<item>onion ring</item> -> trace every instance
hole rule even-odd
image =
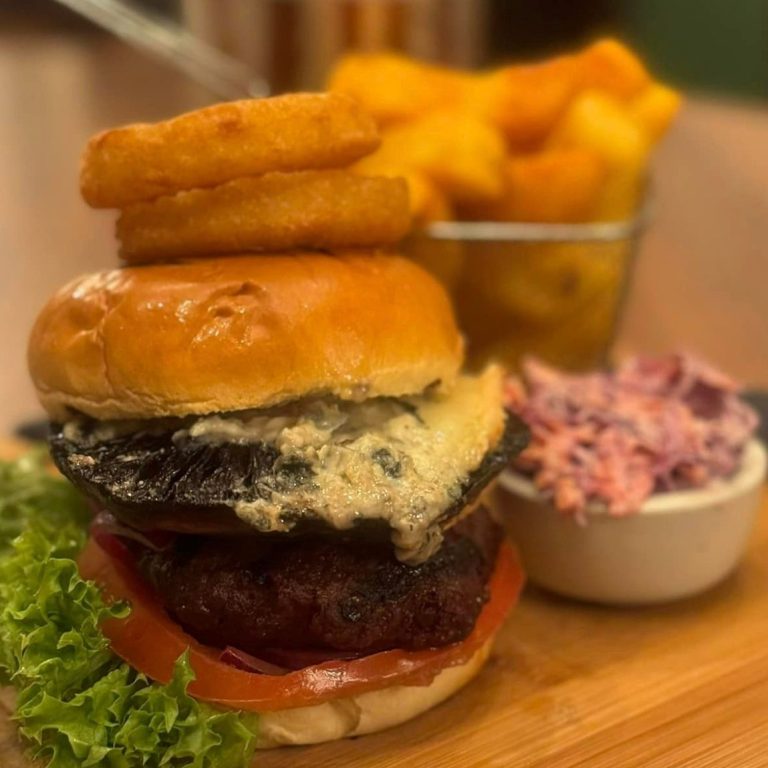
[[[344,170],[268,174],[255,178],[238,179],[214,188],[189,191],[126,207],[117,221],[117,236],[121,243],[120,256],[130,262],[139,262],[260,251],[283,251],[303,248],[324,249],[386,245],[400,240],[411,226],[406,182],[401,178],[367,177]]]
[[[380,144],[377,129],[372,118],[360,108],[354,100],[343,94],[314,94],[304,93],[218,104],[154,124],[134,124],[100,133],[88,142],[82,160],[80,187],[85,202],[96,208],[120,208],[128,204],[195,188],[216,186],[233,179],[276,171],[292,171],[343,167],[372,151]]]

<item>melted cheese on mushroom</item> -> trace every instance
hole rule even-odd
[[[167,433],[181,449],[188,441],[208,443],[259,443],[270,447],[278,457],[271,469],[247,480],[250,485],[237,487],[230,505],[241,519],[262,532],[288,531],[301,519],[316,519],[333,528],[345,531],[361,521],[383,521],[389,528],[398,558],[414,564],[429,558],[440,546],[447,513],[461,499],[467,480],[502,436],[505,418],[501,398],[501,371],[493,366],[478,376],[460,376],[450,392],[430,391],[418,397],[370,399],[359,403],[327,398],[303,399],[274,409],[144,422],[103,422],[86,427],[79,421],[64,425],[66,439],[89,445],[136,433]]]
[[[219,441],[261,441],[274,445],[287,465],[299,463],[309,468],[311,476],[308,482],[270,485],[264,498],[234,504],[236,515],[261,531],[286,531],[293,525],[285,510],[307,510],[330,526],[344,531],[360,520],[382,520],[388,524],[399,559],[418,564],[436,551],[442,540],[441,517],[461,496],[463,484],[500,437],[504,420],[499,369],[490,367],[482,376],[461,376],[449,394],[432,394],[395,400],[385,399],[356,403],[320,400],[303,404],[300,410],[240,417],[212,416],[199,419],[176,435],[176,439]]]

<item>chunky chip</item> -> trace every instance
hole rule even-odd
[[[652,82],[650,75],[638,57],[628,48],[617,40],[608,38],[596,41],[576,56],[576,67],[580,90],[598,90],[621,100],[626,100],[636,96]]]
[[[503,190],[503,174],[502,167],[505,156],[505,148],[502,136],[494,127],[470,114],[451,111],[439,111],[405,124],[393,127],[385,134],[380,149],[359,162],[355,168],[364,173],[390,173],[389,169],[399,169],[418,172],[441,188],[451,202],[473,202],[494,199],[501,195]]]
[[[505,162],[505,191],[503,196],[497,200],[460,211],[471,219],[506,221],[537,222],[584,222],[592,219],[607,175],[606,164],[596,152],[576,147],[572,148],[546,150],[526,155],[512,156]]]
[[[579,148],[596,153],[605,163],[607,171],[601,194],[593,213],[595,220],[618,220],[631,217],[636,211],[643,192],[651,147],[651,142],[644,129],[633,120],[625,104],[599,91],[586,91],[574,100],[550,136],[548,143],[551,148]]]
[[[576,88],[576,73],[572,57],[564,56],[538,64],[525,66],[517,65],[508,66],[479,76],[475,90],[468,95],[468,108],[481,115],[501,131],[511,149],[518,151],[530,151],[545,139],[566,107]]]
[[[411,226],[407,187],[404,179],[362,176],[346,171],[306,171],[291,173],[271,173],[260,177],[238,179],[211,189],[193,190],[126,207],[117,222],[117,236],[121,243],[120,255],[129,262],[136,262],[252,251],[279,251],[303,248],[325,249],[392,244],[402,238]]]
[[[217,104],[160,123],[131,125],[98,134],[89,141],[83,156],[80,181],[81,192],[87,203],[96,208],[124,207],[129,204],[196,188],[213,187],[234,179],[277,171],[296,171],[343,167],[372,151],[379,145],[378,131],[372,118],[345,94],[310,94],[306,93]]]
[[[437,221],[451,220],[454,216],[453,208],[447,196],[439,186],[424,174],[418,171],[412,171],[406,170],[401,174],[408,184],[412,212],[415,222],[422,224]]]
[[[406,121],[429,113],[436,110],[458,106],[462,100],[465,89],[471,86],[473,79],[471,75],[421,62],[393,52],[349,53],[338,62],[328,78],[329,91],[347,93],[360,104],[382,125]]]
[[[642,127],[648,137],[654,142],[660,140],[667,130],[680,108],[682,100],[680,94],[665,85],[654,83],[648,87],[629,103],[628,108],[629,114],[636,123]]]

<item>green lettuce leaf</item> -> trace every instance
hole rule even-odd
[[[235,712],[220,712],[191,698],[184,691],[194,676],[186,656],[177,662],[174,678],[166,687],[153,684],[124,664],[119,664],[89,686],[68,699],[53,696],[41,686],[31,686],[19,700],[17,709],[22,735],[38,746],[34,755],[50,760],[49,764],[58,768],[80,768],[102,766],[125,768],[140,766],[240,767],[248,765],[253,752],[255,720]]]
[[[254,714],[218,710],[187,695],[186,690],[194,675],[186,655],[178,660],[173,680],[166,686],[156,685],[114,656],[98,626],[105,617],[125,615],[127,605],[105,606],[95,585],[80,579],[74,558],[85,542],[88,512],[78,494],[64,481],[46,473],[42,456],[28,455],[16,463],[0,462],[0,680],[17,688],[17,725],[30,746],[31,755],[52,768],[88,768],[95,765],[110,768],[244,768],[249,765],[256,745],[258,721]]]
[[[72,526],[77,536],[70,554],[77,551],[85,539],[88,511],[82,499],[68,482],[45,471],[46,454],[42,448],[30,452],[15,462],[0,461],[0,555],[8,551],[13,541],[31,522],[42,521],[54,526]]]

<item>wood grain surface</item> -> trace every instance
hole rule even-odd
[[[469,687],[436,709],[403,726],[379,734],[313,747],[287,748],[257,755],[256,768],[395,768],[472,768],[476,767],[533,768],[764,768],[768,763],[768,493],[745,561],[724,583],[700,597],[661,607],[637,609],[609,609],[558,599],[533,589],[527,590],[519,606],[499,636],[489,665]],[[13,726],[7,718],[8,692],[0,696],[0,767],[21,768],[30,764],[23,762]]]

